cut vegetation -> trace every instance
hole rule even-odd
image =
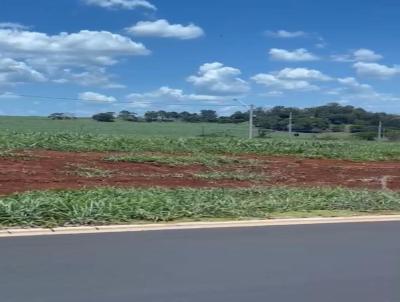
[[[84,166],[75,164],[67,164],[67,173],[71,175],[75,175],[87,178],[98,178],[111,177],[113,172],[111,171],[97,168]]]
[[[175,166],[198,165],[202,165],[210,167],[215,166],[234,164],[254,165],[257,164],[257,160],[249,160],[237,158],[232,157],[202,154],[181,155],[167,154],[151,155],[131,154],[133,155],[113,156],[106,158],[106,160],[116,162],[148,163],[160,164]]]
[[[0,223],[1,227],[87,225],[158,221],[259,218],[324,215],[328,216],[370,213],[394,213],[400,210],[400,143],[341,140],[322,140],[281,137],[257,139],[252,140],[228,137],[189,137],[185,138],[145,137],[126,135],[103,135],[78,132],[24,132],[0,131]]]
[[[202,173],[200,174],[194,174],[195,179],[196,178],[210,180],[221,180],[228,179],[226,180],[247,181],[258,181],[265,180],[268,176],[264,173],[263,172],[259,173],[251,172],[244,170],[236,170],[227,172],[229,171],[222,172],[224,171],[218,172],[220,171]]]
[[[0,198],[0,225],[4,227],[24,226],[28,227],[49,226],[92,225],[121,223],[190,220],[267,218],[282,216],[306,217],[312,215],[334,216],[339,215],[353,215],[365,213],[395,213],[400,211],[400,193],[389,192],[355,191],[344,189],[306,189],[284,188],[236,189],[127,189],[106,188],[92,190],[70,191],[34,192]]]
[[[35,190],[92,188],[102,186],[125,187],[207,188],[211,187],[226,188],[238,188],[258,186],[270,187],[275,186],[308,187],[340,187],[381,190],[400,190],[400,161],[358,162],[328,159],[309,159],[285,156],[281,157],[260,155],[218,155],[211,153],[206,154],[180,155],[157,153],[157,155],[147,153],[111,154],[100,152],[69,152],[34,150],[27,152],[19,151],[17,157],[0,157],[0,195],[4,195]],[[113,158],[113,160],[104,160],[108,158]]]

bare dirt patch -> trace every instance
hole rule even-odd
[[[110,162],[104,160],[110,153],[83,153],[48,151],[28,151],[13,157],[0,158],[0,196],[18,192],[51,189],[74,189],[86,187],[112,186],[121,187],[191,187],[195,188],[204,187],[240,187],[282,185],[289,186],[337,186],[358,188],[400,190],[400,162],[374,162],[362,163],[338,160],[304,159],[292,157],[275,157],[251,156],[257,160],[257,164],[249,166],[239,164],[227,165],[212,168],[200,165],[191,165],[175,166],[145,163]]]

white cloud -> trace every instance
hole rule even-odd
[[[85,76],[86,80],[82,81],[77,76],[77,84],[89,85],[88,77],[92,78],[93,85],[99,84],[110,85],[115,84],[111,82],[106,83],[105,78],[107,77],[105,69],[100,69],[118,63],[119,57],[147,55],[151,52],[142,44],[133,41],[129,38],[124,36],[106,31],[91,31],[85,30],[75,33],[62,33],[55,35],[49,35],[45,33],[15,29],[0,29],[0,52],[4,57],[8,57],[18,61],[57,82],[72,82],[75,75]],[[94,81],[96,77],[99,77],[99,81]],[[64,71],[69,69],[69,73]]]
[[[340,62],[357,62],[361,61],[366,62],[372,62],[382,60],[383,56],[374,52],[374,51],[369,49],[361,48],[362,49],[358,49],[346,54],[342,54],[332,55],[331,58],[333,61]]]
[[[281,30],[273,31],[269,30],[264,33],[268,36],[276,38],[293,38],[304,37],[308,35],[306,32],[302,31],[291,31]]]
[[[24,30],[29,29],[29,26],[26,26],[19,23],[9,22],[1,22],[0,25],[0,29],[5,29],[20,30]]]
[[[95,31],[83,30],[79,32],[70,34],[65,32],[51,36],[44,33],[29,31],[24,31],[5,29],[0,29],[0,51],[7,54],[9,53],[16,57],[31,57],[37,55],[44,55],[62,58],[72,58],[75,63],[83,60],[105,65],[112,63],[113,56],[132,55],[146,55],[150,53],[143,44],[132,41],[130,38],[117,34],[106,31]]]
[[[111,96],[107,96],[99,93],[91,92],[82,92],[84,93],[80,93],[78,97],[79,99],[80,100],[92,102],[105,103],[112,103],[117,101],[115,97]]]
[[[317,48],[322,49],[327,47],[328,43],[326,42],[325,41],[323,38],[319,38],[319,42],[314,45]]]
[[[285,94],[281,91],[277,90],[272,90],[270,91],[258,94],[259,96],[264,97],[279,97]]]
[[[269,52],[270,57],[272,60],[283,61],[290,61],[294,62],[301,61],[312,61],[319,60],[319,57],[311,53],[305,49],[303,48],[297,49],[293,51],[289,51],[284,49],[271,48]]]
[[[59,77],[53,80],[53,82],[61,84],[69,83],[73,83],[78,84],[84,86],[100,86],[104,88],[124,88],[125,86],[114,82],[112,75],[107,74],[106,69],[101,67],[91,67],[87,70],[79,71],[74,71],[70,69],[64,69],[59,71]]]
[[[341,86],[327,93],[340,96],[341,100],[345,102],[352,101],[357,101],[361,100],[371,102],[381,102],[396,101],[400,101],[400,97],[390,94],[377,92],[371,85],[358,82],[356,78],[350,77],[336,79]]]
[[[358,62],[353,65],[353,66],[356,70],[357,74],[361,75],[362,76],[368,76],[382,78],[389,78],[400,74],[400,66],[394,65],[396,66],[391,67],[384,65],[376,63]]]
[[[93,5],[98,6],[105,8],[112,9],[123,9],[132,10],[138,8],[144,8],[152,10],[156,10],[157,8],[152,4],[148,1],[144,0],[84,0],[85,3],[89,5]]]
[[[382,59],[384,57],[381,55],[376,53],[372,50],[368,49],[359,49],[355,51],[354,52],[354,56],[356,61],[377,61]]]
[[[161,19],[154,21],[140,21],[135,25],[126,29],[128,33],[137,36],[161,37],[164,38],[175,38],[185,40],[190,39],[194,39],[200,37],[204,35],[204,31],[199,27],[193,24],[186,25],[176,24],[170,24],[166,19]]]
[[[15,99],[20,97],[12,92],[0,92],[0,99]]]
[[[265,86],[272,89],[274,89],[268,93],[275,95],[281,94],[281,90],[304,91],[318,90],[320,88],[310,82],[315,81],[328,81],[332,79],[330,77],[317,70],[313,69],[301,68],[285,68],[279,71],[267,74],[261,73],[254,76],[251,79],[257,83]]]
[[[164,86],[154,91],[143,93],[133,93],[128,95],[126,99],[133,101],[140,101],[138,102],[148,101],[150,102],[155,100],[168,101],[216,101],[223,100],[225,97],[211,95],[191,94],[186,94],[180,89],[174,89],[167,86]]]
[[[317,70],[313,69],[303,68],[285,68],[283,69],[277,73],[277,77],[279,78],[297,80],[309,80],[326,81],[331,79],[330,77]]]
[[[46,77],[41,73],[35,70],[23,62],[17,61],[11,58],[6,58],[0,57],[0,85],[12,85],[29,82],[42,82],[46,81]]]
[[[314,90],[318,90],[318,87],[304,80],[293,80],[281,79],[276,76],[272,74],[261,74],[254,75],[251,79],[257,83],[266,86],[266,87],[274,89],[274,95],[277,91],[284,90],[309,91]]]
[[[250,90],[248,83],[239,77],[241,75],[241,71],[236,68],[225,66],[222,63],[216,62],[212,63],[207,63],[200,66],[198,73],[187,78],[187,81],[193,84],[197,91],[202,94],[211,95],[222,95],[220,96],[239,95],[245,93]]]
[[[347,87],[349,89],[354,93],[354,92],[358,93],[363,92],[372,92],[373,90],[372,86],[371,86],[367,84],[362,84],[357,81],[354,77],[348,77],[344,78],[338,78],[338,82],[343,85]]]
[[[130,107],[135,108],[149,108],[155,105],[153,103],[163,103],[163,108],[167,108],[171,110],[180,110],[182,109],[179,104],[181,102],[186,102],[193,103],[194,107],[198,104],[203,103],[206,107],[208,103],[209,104],[221,104],[221,102],[227,99],[227,97],[221,96],[210,95],[194,94],[188,94],[183,91],[184,90],[171,88],[167,86],[163,86],[153,91],[140,93],[132,93],[126,96],[126,100],[130,103]],[[177,102],[179,103],[172,104],[167,102]]]
[[[336,62],[354,62],[354,58],[349,54],[334,54],[336,55],[331,55],[331,59]]]

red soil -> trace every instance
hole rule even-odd
[[[83,153],[48,151],[31,151],[23,153],[19,156],[0,158],[0,196],[18,192],[51,189],[74,189],[86,187],[114,186],[119,187],[233,187],[268,186],[274,185],[297,186],[338,186],[354,188],[385,189],[400,190],[400,162],[377,162],[359,163],[339,160],[303,159],[291,157],[279,157],[251,156],[260,163],[253,167],[238,165],[217,168],[220,171],[228,171],[236,173],[262,173],[266,178],[255,181],[221,180],[207,180],[195,178],[193,174],[210,172],[209,168],[200,165],[186,166],[174,166],[136,163],[108,162],[103,159],[111,154],[97,153]],[[77,175],[76,170],[85,167],[111,171],[109,176],[89,177]]]

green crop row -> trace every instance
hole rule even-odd
[[[345,213],[356,214],[360,213],[395,212],[400,211],[400,194],[392,192],[358,191],[345,189],[300,188],[204,189],[128,189],[103,188],[99,189],[70,191],[47,191],[26,193],[0,198],[0,226],[6,227],[21,226],[48,226],[93,225],[119,223],[170,221],[179,220],[224,219],[267,218],[281,215],[294,216],[305,216],[315,213],[322,213],[332,216]]]
[[[66,151],[113,151],[136,152],[183,153],[231,154],[235,155],[242,154],[273,155],[288,155],[312,158],[330,158],[362,161],[381,160],[400,160],[400,143],[349,141],[326,141],[291,139],[256,139],[252,140],[236,138],[163,138],[159,137],[145,138],[138,138],[129,136],[99,135],[72,133],[60,133],[54,134],[37,132],[25,133],[2,131],[0,135],[0,150],[25,149],[42,149]]]

